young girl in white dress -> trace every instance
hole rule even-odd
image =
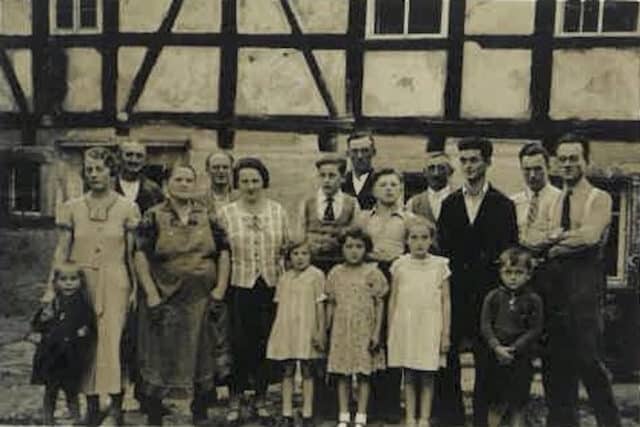
[[[435,233],[435,225],[422,217],[416,217],[408,221],[406,235],[407,244],[410,253],[400,257],[391,266],[392,281],[388,325],[388,366],[402,368],[404,372],[405,392],[406,425],[429,426],[435,372],[446,363],[446,356],[449,346],[450,312],[449,279],[450,274],[448,259],[430,254],[429,250]],[[420,391],[420,403],[419,420],[415,421],[418,397]]]
[[[286,259],[290,268],[281,277],[277,285],[274,301],[278,304],[276,317],[271,332],[267,348],[267,358],[282,363],[284,375],[282,383],[282,427],[293,427],[294,423],[292,402],[294,386],[294,376],[297,362],[300,362],[303,384],[303,427],[311,426],[313,413],[313,390],[314,386],[313,371],[314,361],[323,357],[326,336],[324,319],[325,277],[323,272],[310,264],[310,249],[307,241],[294,243],[287,248]]]

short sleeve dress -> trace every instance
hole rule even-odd
[[[395,310],[392,314],[388,340],[388,366],[393,367],[401,367],[418,370],[431,371],[438,370],[443,321],[442,316],[443,309],[442,300],[443,284],[450,275],[447,258],[431,255],[424,259],[415,259],[408,255],[403,255],[392,264],[391,269],[394,289],[397,293]]]
[[[324,356],[313,347],[312,340],[316,326],[318,304],[325,300],[324,289],[325,276],[323,272],[314,266],[310,266],[301,273],[290,269],[282,275],[277,285],[275,299],[278,305],[276,317],[271,332],[267,348],[267,358],[274,360],[304,360],[320,358]]]
[[[375,302],[382,304],[384,297],[388,291],[388,283],[382,272],[372,262],[355,267],[341,264],[333,268],[328,275],[326,289],[328,303],[334,305],[333,318],[331,328],[331,339],[328,360],[328,372],[345,375],[356,374],[369,375],[374,372],[385,368],[385,360],[384,353],[381,349],[372,353],[369,349],[369,344],[375,325]]]
[[[127,314],[129,297],[132,287],[126,261],[127,241],[126,236],[128,232],[133,232],[139,223],[140,217],[138,207],[132,202],[113,192],[98,206],[92,206],[89,194],[70,200],[63,205],[57,220],[57,225],[70,231],[73,236],[69,260],[79,265],[86,275],[89,298],[97,316],[97,340],[95,357],[90,367],[83,390],[87,394],[121,393],[122,381],[120,355],[120,342]]]

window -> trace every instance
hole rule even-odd
[[[442,37],[447,33],[448,15],[448,8],[449,0],[368,0],[367,15],[367,35],[371,38],[408,38],[431,37]]]
[[[101,7],[102,0],[51,0],[50,8],[51,28],[54,33],[94,33],[101,30],[101,16],[102,12]]]
[[[41,199],[41,169],[39,163],[27,160],[13,163],[11,167],[9,179],[9,197],[8,204],[10,213],[15,215],[26,216],[39,216],[42,214]]]
[[[557,22],[558,26],[557,33],[565,35],[582,35],[605,34],[611,35],[638,32],[638,26],[640,10],[640,0],[563,0],[558,3],[558,17]]]

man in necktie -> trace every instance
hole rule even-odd
[[[547,346],[548,369],[545,388],[549,410],[546,426],[577,427],[579,423],[577,408],[579,380],[585,385],[599,427],[620,427],[620,419],[607,372],[602,362],[600,345],[602,329],[601,294],[606,285],[606,278],[601,248],[605,244],[611,219],[612,200],[609,194],[592,186],[585,176],[589,155],[589,142],[576,136],[569,136],[560,140],[556,153],[564,184],[563,196],[553,212],[552,221],[556,228],[551,237],[555,242],[548,252],[550,277],[546,305],[548,341]]]

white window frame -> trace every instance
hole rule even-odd
[[[66,28],[58,28],[56,18],[57,6],[58,0],[50,0],[49,5],[49,10],[50,30],[52,34],[94,34],[102,32],[103,10],[103,0],[96,0],[96,27],[80,27],[80,0],[73,0],[73,28],[68,29]]]
[[[629,224],[627,220],[628,218],[627,212],[629,207],[628,200],[629,194],[628,187],[624,186],[620,188],[620,211],[618,217],[618,245],[617,268],[617,274],[614,276],[607,276],[607,280],[608,284],[616,287],[625,285],[627,252],[627,232]]]
[[[403,34],[383,34],[375,33],[375,0],[367,0],[366,35],[366,39],[422,39],[429,38],[438,39],[447,37],[448,33],[449,16],[450,4],[450,0],[442,0],[442,9],[440,31],[439,33],[408,33],[410,4],[411,0],[406,0],[404,13]]]
[[[556,3],[556,18],[555,23],[556,27],[555,31],[557,36],[568,37],[588,37],[596,35],[600,37],[621,36],[637,35],[640,34],[640,5],[638,9],[638,21],[636,31],[624,31],[608,32],[602,31],[604,14],[604,5],[607,0],[599,0],[598,22],[597,31],[584,31],[566,32],[564,31],[565,9],[566,0],[558,0]],[[585,0],[581,0],[582,5],[581,8],[579,29],[581,28],[583,23],[583,9]],[[640,3],[638,0],[631,0],[628,2],[633,2]]]
[[[44,214],[42,204],[43,189],[42,186],[42,165],[36,162],[32,162],[38,166],[38,179],[40,182],[39,194],[34,195],[38,198],[40,206],[40,210],[31,211],[24,211],[17,209],[15,205],[17,193],[16,188],[16,183],[17,167],[12,165],[10,172],[8,193],[9,191],[9,213],[14,216],[33,217],[42,217]]]

